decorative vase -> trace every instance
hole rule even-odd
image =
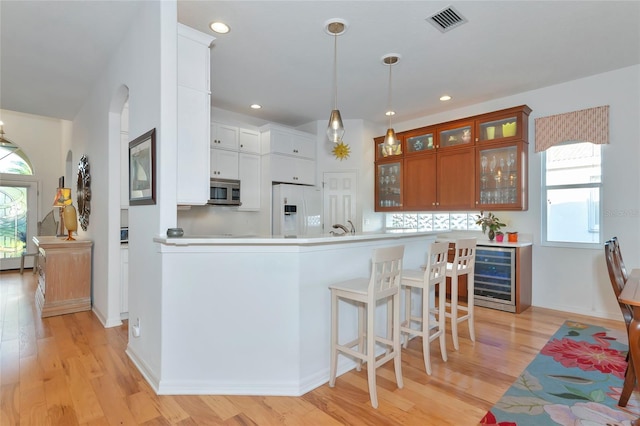
[[[504,234],[500,233],[499,232],[496,236],[496,241],[499,242],[503,242],[504,238]]]
[[[488,235],[490,241],[493,241],[495,237],[495,232],[493,230],[489,230]]]

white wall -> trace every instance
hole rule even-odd
[[[120,122],[115,117],[124,104],[123,87],[129,90],[129,137],[133,139],[151,129],[156,128],[156,205],[129,207],[129,316],[132,321],[140,317],[141,337],[129,339],[128,352],[150,381],[158,381],[161,375],[162,351],[162,305],[163,269],[153,238],[164,234],[166,229],[176,225],[176,94],[177,90],[176,63],[177,12],[175,2],[140,2],[140,10],[118,48],[110,59],[103,75],[99,76],[93,89],[73,122],[74,128],[72,146],[74,155],[87,154],[91,166],[93,198],[89,228],[82,236],[93,240],[93,310],[106,326],[119,322],[118,284],[120,247],[118,234],[120,223]]]
[[[529,210],[522,212],[506,212],[499,215],[505,220],[509,229],[532,234],[534,243],[533,256],[533,305],[589,315],[621,319],[621,314],[610,286],[602,246],[595,249],[575,249],[540,246],[541,220],[540,180],[541,176],[541,154],[534,153],[535,129],[535,118],[603,105],[610,105],[610,145],[603,147],[603,202],[604,216],[602,236],[605,240],[615,235],[619,237],[627,267],[640,267],[640,169],[637,165],[640,155],[640,144],[637,139],[640,131],[640,66],[633,66],[606,73],[442,113],[396,124],[395,131],[402,131],[450,120],[524,104],[531,107],[529,138]]]
[[[65,175],[64,161],[67,151],[63,151],[63,146],[69,146],[71,121],[63,120],[5,110],[0,110],[0,116],[4,124],[5,136],[21,148],[29,159],[33,168],[33,178],[38,181],[39,189],[37,212],[38,220],[42,219],[51,209],[58,185],[58,177]],[[65,183],[75,189],[75,175],[73,180]],[[72,196],[76,197],[75,190]]]

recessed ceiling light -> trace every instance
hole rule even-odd
[[[250,107],[250,108],[255,109],[261,109],[262,107],[261,105],[257,104],[252,104]]]
[[[227,25],[221,22],[212,22],[210,25],[211,30],[217,33],[221,34],[225,34],[229,32],[231,28]]]
[[[447,95],[444,95],[440,97],[440,100],[443,101],[447,101],[451,99],[451,96]]]

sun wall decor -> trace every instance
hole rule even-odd
[[[344,143],[345,142],[341,142],[337,144],[333,148],[332,152],[335,157],[341,161],[349,157],[350,153],[350,149],[349,145]]]

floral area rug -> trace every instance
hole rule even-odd
[[[630,425],[640,417],[640,394],[636,387],[626,407],[622,408],[617,405],[622,388],[627,363],[626,358],[628,349],[626,333],[568,320],[554,335],[520,376],[481,421],[481,425],[520,426],[573,425]]]

